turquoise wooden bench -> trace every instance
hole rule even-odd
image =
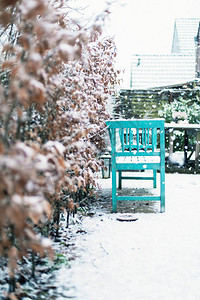
[[[111,154],[112,176],[112,206],[113,212],[117,212],[117,201],[127,200],[142,201],[160,201],[160,211],[165,212],[165,138],[164,119],[131,119],[129,120],[110,120],[106,122],[110,137],[111,143]],[[156,188],[157,182],[157,171],[160,171],[160,191],[159,196],[117,196],[117,183],[116,185],[117,178],[116,174],[118,171],[119,189],[122,189],[122,179],[145,180],[153,180],[153,187]],[[122,172],[136,171],[134,170],[152,170],[152,176],[122,176]]]

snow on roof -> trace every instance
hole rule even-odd
[[[185,82],[191,81],[195,79],[195,55],[184,55],[170,54],[168,55],[132,55],[131,72],[131,88],[137,89],[150,88],[169,85],[178,84]]]
[[[180,84],[184,82],[192,81],[196,78],[195,63],[195,42],[198,32],[200,18],[179,18],[175,20],[173,41],[171,54],[167,55],[137,55],[139,54],[132,55],[131,66],[131,80],[130,87],[134,89],[141,89],[152,88],[162,86]]]
[[[189,54],[195,54],[195,38],[197,37],[199,22],[200,22],[200,18],[177,18],[175,21],[174,27],[174,31],[172,47],[172,53]]]

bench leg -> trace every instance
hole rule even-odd
[[[116,196],[117,191],[116,186],[116,170],[117,169],[113,168],[112,173],[112,210],[113,212],[117,212],[117,200],[116,198],[117,194]]]
[[[155,170],[153,170],[153,188],[156,188],[157,186],[157,171]]]
[[[122,178],[121,180],[122,175],[122,171],[119,170],[118,173],[119,177],[118,175],[118,188],[121,189],[122,189]]]
[[[163,166],[161,167],[160,176],[160,191],[161,197],[160,210],[161,214],[163,212],[165,212],[165,167]]]

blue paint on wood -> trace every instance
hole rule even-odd
[[[112,173],[112,206],[113,212],[117,212],[117,201],[125,200],[142,201],[160,201],[160,211],[165,212],[165,140],[164,119],[136,119],[130,120],[112,120],[106,121],[110,136],[111,142],[111,151]],[[153,180],[153,187],[156,188],[157,184],[157,171],[160,171],[160,196],[143,196],[139,197],[129,196],[117,197],[116,174],[119,171],[119,188],[122,188],[122,179],[141,180]],[[153,174],[153,177],[128,176],[126,177],[122,176],[122,172],[131,171],[135,170],[152,170]],[[149,158],[159,157],[159,162],[155,162]],[[144,162],[139,162],[142,157],[147,160]],[[120,157],[125,160],[124,161],[117,162]],[[137,157],[138,162],[134,161]],[[133,162],[129,160],[133,158]]]

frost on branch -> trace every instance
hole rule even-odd
[[[60,1],[35,0],[31,1],[3,0],[1,4],[0,23],[1,42],[0,47],[1,52],[0,67],[1,76],[0,97],[0,174],[1,178],[0,187],[0,233],[2,237],[0,241],[0,253],[10,258],[12,269],[16,268],[16,261],[26,254],[29,249],[41,254],[50,249],[49,245],[36,233],[35,228],[40,228],[48,222],[54,214],[57,203],[80,190],[87,192],[95,185],[95,174],[101,165],[97,158],[100,150],[104,148],[103,134],[105,127],[105,119],[109,118],[105,105],[117,81],[117,76],[113,64],[116,53],[112,39],[101,39],[99,25],[95,24],[88,28],[82,27],[69,16],[70,9]],[[66,200],[65,208],[70,204]]]
[[[50,246],[45,247],[41,242],[42,238],[35,233],[34,225],[42,226],[44,224],[51,218],[51,205],[44,195],[49,194],[54,194],[56,186],[64,172],[64,168],[56,161],[54,157],[50,157],[54,162],[52,169],[49,164],[42,164],[38,168],[38,158],[39,156],[41,161],[46,159],[52,153],[46,153],[46,150],[39,150],[39,146],[35,144],[26,145],[18,141],[15,145],[11,146],[9,150],[2,151],[0,157],[0,176],[1,180],[0,185],[0,234],[1,238],[0,249],[1,254],[9,257],[10,253],[10,248],[15,249],[16,255],[16,259],[24,256],[28,254],[27,250],[31,249],[36,252],[43,254],[45,250],[51,251]],[[52,188],[50,190],[49,185],[48,178],[51,179]]]

